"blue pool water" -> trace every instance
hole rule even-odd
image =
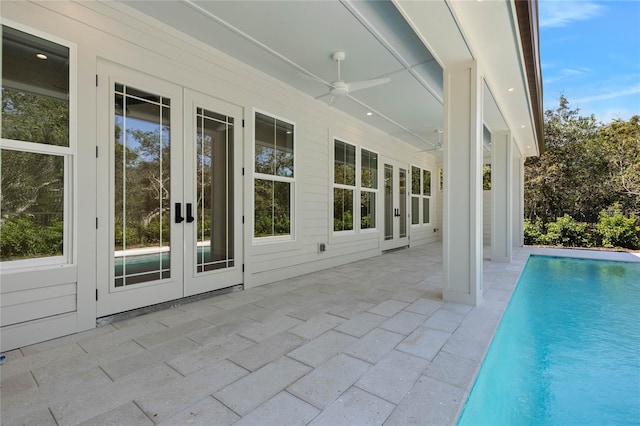
[[[613,262],[539,256],[531,256],[509,303],[457,425],[619,425],[640,424],[640,263]]]

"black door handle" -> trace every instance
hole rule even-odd
[[[182,212],[181,203],[175,203],[175,223],[181,223],[184,221],[184,217],[182,216]]]
[[[186,206],[186,219],[187,223],[191,223],[194,221],[194,217],[192,215],[192,205],[191,203],[187,203]]]

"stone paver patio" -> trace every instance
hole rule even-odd
[[[455,422],[530,251],[523,249],[515,252],[512,264],[484,261],[484,302],[476,308],[442,301],[442,249],[440,243],[393,252],[366,260],[243,291],[234,292],[107,324],[96,329],[7,352],[1,371],[1,425],[205,424],[210,425],[390,425],[427,424],[446,425]]]

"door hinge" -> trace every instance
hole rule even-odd
[[[245,169],[246,168],[242,167],[242,176],[246,175],[245,174]]]
[[[96,154],[96,158],[98,158],[99,149],[97,145],[96,147],[96,151],[95,149]]]
[[[244,225],[245,221],[245,217],[243,214],[242,218],[242,222]]]
[[[246,127],[245,126],[245,121],[246,120],[242,119],[242,128]]]
[[[98,301],[98,289],[96,289],[96,301]]]
[[[98,74],[96,74],[95,78],[96,76],[96,87],[98,87]]]
[[[242,267],[242,272],[246,271],[245,270],[245,265],[243,262]]]
[[[96,219],[95,224],[97,230],[98,228],[98,217],[96,217]]]

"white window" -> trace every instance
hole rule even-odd
[[[354,232],[371,229],[376,229],[377,223],[378,162],[378,154],[362,148],[359,151],[359,157],[356,156],[356,146],[335,138],[334,143],[333,213],[333,232],[349,231]],[[358,199],[359,200],[360,210],[356,209]]]
[[[294,172],[294,124],[257,112],[256,111],[254,124],[255,134],[254,177],[254,238],[260,238],[293,239],[293,215],[295,177]]]
[[[71,263],[71,210],[71,190],[74,155],[74,130],[71,126],[75,99],[72,89],[70,64],[74,64],[72,47],[3,24],[2,29],[2,121],[0,151],[0,168],[2,175],[0,191],[0,260],[4,267],[26,267],[39,265]]]
[[[431,223],[430,219],[430,215],[431,187],[431,171],[423,169],[422,172],[422,202],[423,206],[422,215],[422,224],[426,225]]]
[[[361,165],[360,182],[360,204],[361,208],[360,223],[360,229],[376,229],[376,207],[378,187],[378,157],[376,153],[363,149],[360,150]]]
[[[432,192],[431,189],[431,171],[414,166],[411,166],[411,220],[412,225],[427,225],[431,223],[430,219],[431,197]]]
[[[354,213],[354,202],[356,186],[356,146],[340,141],[336,139],[334,142],[334,160],[333,211],[334,231],[350,231],[354,229],[353,219]]]

